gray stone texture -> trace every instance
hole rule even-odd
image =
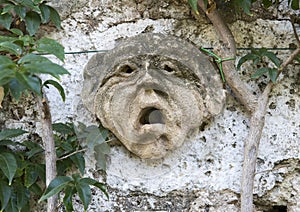
[[[223,110],[225,103],[225,92],[219,74],[207,56],[203,55],[195,46],[176,37],[160,34],[147,33],[126,39],[115,48],[104,54],[97,54],[91,58],[84,71],[84,84],[82,92],[83,101],[92,113],[96,114],[101,121],[102,125],[112,131],[121,142],[132,152],[142,158],[158,159],[164,156],[170,151],[180,146],[204,122],[213,116],[217,115]]]

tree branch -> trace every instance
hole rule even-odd
[[[223,64],[223,73],[224,71],[226,81],[239,101],[243,104],[248,111],[253,112],[256,106],[257,102],[257,98],[252,93],[245,83],[241,80],[235,66],[234,61],[224,61]],[[200,8],[204,11],[212,23],[220,39],[223,44],[223,48],[217,49],[219,55],[222,55],[223,58],[227,58],[236,57],[236,46],[234,38],[232,33],[216,9],[211,10],[210,12],[206,12],[206,8],[205,8],[203,0],[198,0],[198,4]]]
[[[60,160],[66,159],[67,158],[78,153],[83,152],[87,150],[87,148],[85,148],[83,149],[77,150],[71,153],[61,157],[57,159],[57,161]]]
[[[271,81],[266,87],[264,91],[260,97],[259,97],[257,106],[254,113],[252,115],[250,121],[250,128],[249,133],[244,144],[244,155],[242,176],[241,193],[241,212],[253,212],[253,192],[254,178],[256,166],[256,161],[263,128],[265,123],[265,115],[269,97],[273,84]]]
[[[44,144],[45,152],[46,175],[46,185],[48,186],[51,181],[55,178],[57,174],[56,165],[56,152],[54,139],[53,135],[52,124],[52,120],[49,106],[48,101],[45,95],[44,94],[44,98],[38,96],[37,98],[38,106],[38,110],[40,115],[40,119],[42,126],[42,136],[41,136]],[[57,211],[56,206],[56,202],[57,196],[53,196],[47,200],[47,212],[53,212]]]
[[[252,114],[250,121],[250,130],[244,144],[244,156],[241,191],[241,212],[253,212],[253,191],[254,179],[258,149],[265,121],[265,115],[269,97],[271,91],[273,86],[273,82],[269,82],[257,102],[257,97],[252,94],[245,84],[240,78],[235,69],[234,63],[231,60],[223,63],[223,70],[227,82],[239,100]],[[219,37],[223,43],[223,49],[218,50],[220,55],[224,57],[235,57],[236,51],[235,42],[232,34],[230,30],[218,13],[217,9],[206,11],[203,0],[198,0],[198,4],[202,10],[206,12],[207,17],[209,18],[217,32]],[[293,29],[298,44],[298,48],[290,56],[280,67],[278,75],[281,74],[285,67],[293,61],[300,52],[300,41],[292,20]]]
[[[292,25],[293,31],[297,42],[298,48],[300,45],[300,40],[298,35],[296,29],[294,22],[295,22],[295,17],[293,16],[291,16],[290,19]]]
[[[262,94],[259,98],[257,107],[252,115],[250,123],[250,130],[244,145],[244,159],[242,176],[241,197],[241,212],[253,212],[253,194],[254,178],[256,167],[256,163],[258,151],[259,144],[261,139],[261,136],[265,121],[265,117],[266,109],[268,102],[268,97],[274,84],[271,81],[267,86]],[[281,65],[278,72],[278,77],[286,67],[293,62],[293,61],[297,56],[300,52],[300,45]]]

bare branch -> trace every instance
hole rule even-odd
[[[65,159],[69,157],[78,153],[83,152],[87,150],[87,148],[83,148],[85,149],[81,149],[73,152],[69,154],[64,156],[57,159],[58,161],[61,160]]]
[[[38,105],[37,103],[39,113],[40,115],[40,119],[43,131],[41,136],[44,144],[45,152],[46,174],[46,185],[48,186],[51,181],[55,178],[57,174],[56,165],[56,152],[54,139],[53,134],[52,126],[52,122],[50,110],[47,98],[44,95],[44,98],[38,96],[37,99]],[[57,211],[56,208],[56,202],[57,196],[52,196],[54,197],[50,197],[47,201],[47,211],[49,212],[53,212]]]
[[[277,77],[278,76],[279,76],[287,66],[287,65],[291,64],[296,57],[300,54],[300,46],[298,46],[298,48],[289,56],[287,60],[284,61],[281,65],[279,69]]]
[[[294,20],[295,19],[292,15],[290,19],[292,25],[293,31],[297,42],[298,48],[300,45],[300,40],[297,32],[295,27]]]
[[[244,158],[242,178],[241,195],[241,212],[249,212],[253,211],[253,188],[257,157],[259,145],[261,138],[262,131],[264,126],[266,109],[268,102],[268,97],[274,83],[270,82],[267,86],[262,94],[259,98],[257,107],[252,115],[251,120],[250,129],[249,133],[245,142],[244,151]],[[293,61],[300,52],[300,45],[299,38],[296,31],[295,27],[292,20],[292,24],[295,36],[298,43],[298,47],[281,65],[278,72],[278,77],[286,67],[293,62]]]
[[[266,87],[264,91],[260,97],[259,97],[257,106],[250,120],[250,130],[246,140],[244,143],[244,157],[242,177],[241,194],[241,212],[253,212],[253,188],[255,171],[256,167],[256,163],[259,145],[265,121],[265,115],[269,97],[273,84],[271,81]]]
[[[257,103],[257,98],[252,93],[245,83],[241,80],[235,66],[234,61],[224,61],[223,64],[223,73],[224,71],[226,81],[238,99],[245,107],[248,111],[253,112],[255,107]],[[217,49],[219,56],[220,54],[224,58],[236,57],[236,46],[234,38],[232,33],[225,22],[221,17],[216,9],[211,10],[210,12],[206,12],[206,9],[203,0],[198,0],[198,4],[201,9],[205,11],[208,18],[209,18],[217,32],[220,39],[223,44],[223,49]]]

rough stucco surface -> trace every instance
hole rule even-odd
[[[211,120],[199,133],[195,138],[186,142],[180,147],[159,160],[140,159],[132,154],[121,145],[114,144],[107,160],[108,166],[106,174],[95,170],[95,161],[91,155],[86,155],[87,167],[87,175],[103,181],[107,183],[110,198],[108,202],[98,190],[93,191],[93,199],[88,211],[225,211],[238,211],[241,171],[243,159],[243,143],[249,127],[249,116],[228,91],[226,107],[223,113]],[[190,9],[180,1],[170,0],[156,2],[152,1],[126,0],[125,1],[92,0],[88,1],[52,1],[54,6],[58,6],[63,13],[63,30],[46,33],[63,44],[66,52],[75,52],[89,50],[110,50],[122,39],[146,32],[150,32],[174,35],[194,42],[197,46],[212,47],[219,42],[211,25],[202,16],[197,20],[189,13]],[[271,95],[257,162],[257,173],[255,179],[255,202],[257,211],[286,206],[288,211],[300,211],[300,82],[299,65],[289,66],[279,84],[275,85]],[[53,121],[81,121],[87,124],[95,123],[95,119],[83,106],[80,96],[83,83],[83,69],[94,53],[67,54],[64,66],[72,75],[62,77],[61,82],[66,91],[66,103],[62,102],[56,90],[48,89],[48,94],[53,114]],[[295,42],[290,24],[286,21],[281,21],[257,19],[251,22],[237,21],[231,23],[230,27],[234,34],[238,47],[286,47]],[[246,65],[240,72],[242,77],[253,91],[259,93],[266,83],[267,79],[255,80],[250,79],[252,68]],[[32,125],[32,120],[1,115],[5,125],[18,126],[21,121],[25,121],[25,127]],[[24,106],[27,116],[34,116],[34,108]],[[291,51],[278,51],[278,56],[283,59],[289,55]],[[247,51],[238,51],[240,57]],[[82,206],[78,205],[77,210],[82,212]]]

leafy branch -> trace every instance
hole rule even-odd
[[[40,202],[49,198],[64,190],[63,204],[67,211],[73,211],[72,197],[77,193],[82,201],[86,210],[91,200],[91,194],[90,185],[99,188],[105,195],[108,199],[108,194],[104,184],[89,178],[83,177],[85,169],[85,161],[83,153],[87,150],[80,145],[90,134],[82,135],[80,140],[75,132],[76,127],[70,123],[57,123],[53,125],[53,133],[55,141],[55,149],[56,153],[60,158],[57,162],[57,167],[58,177],[54,178],[45,190],[46,176],[45,161],[42,159],[46,153],[45,149],[36,141],[27,140],[25,137],[29,132],[19,129],[7,129],[0,131],[0,211],[6,211],[13,212],[22,210],[26,211],[30,211],[30,199],[38,197]],[[74,172],[74,168],[80,172],[72,175],[71,177],[65,176],[67,172],[71,170]],[[21,149],[12,151],[11,146]],[[22,135],[23,139],[18,138]],[[85,126],[81,123],[85,128],[90,128]],[[100,128],[98,128],[101,134]],[[104,139],[106,142],[106,136]]]
[[[257,70],[251,77],[255,78],[259,77],[266,73],[268,73],[271,80],[259,96],[254,96],[241,80],[238,74],[236,74],[234,63],[231,61],[224,62],[223,71],[228,84],[242,104],[251,112],[250,125],[250,129],[247,137],[244,143],[244,157],[241,190],[241,212],[253,212],[253,192],[254,176],[259,145],[265,120],[266,107],[268,102],[268,98],[274,84],[280,73],[285,69],[287,65],[291,63],[295,60],[299,59],[300,47],[299,38],[297,34],[292,20],[293,29],[297,41],[298,47],[290,56],[288,59],[281,63],[274,53],[266,51],[266,49],[252,50],[251,53],[241,58],[238,64],[238,69],[245,62],[248,60],[252,60],[255,65],[264,61],[266,58],[272,62],[273,67],[264,67]],[[190,3],[194,11],[198,11],[198,6],[203,10],[208,18],[209,18],[217,32],[222,43],[220,47],[216,48],[216,52],[224,57],[235,57],[236,52],[234,36],[215,8],[215,1],[191,0]],[[241,7],[244,11],[246,13],[250,15],[251,0],[245,0],[241,1],[235,1],[237,5]],[[299,9],[299,0],[289,0],[292,9]],[[264,0],[263,4],[267,7],[273,3],[269,0]]]

